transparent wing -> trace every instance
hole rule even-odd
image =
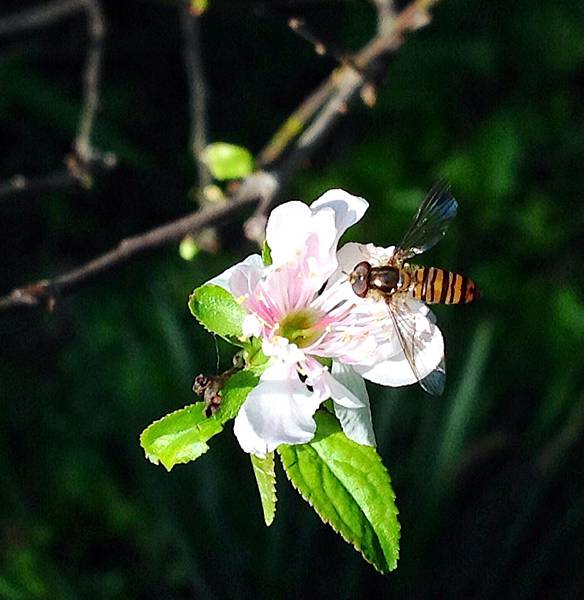
[[[439,363],[435,365],[434,361],[430,364],[431,357],[424,351],[428,346],[431,336],[431,331],[427,328],[428,323],[434,328],[433,322],[409,309],[406,304],[394,297],[387,300],[387,304],[397,336],[405,357],[421,387],[427,392],[433,395],[441,395],[444,389],[446,376],[445,371],[444,353]]]
[[[409,228],[396,248],[394,256],[401,260],[410,258],[427,250],[436,244],[444,235],[449,225],[456,215],[458,204],[450,192],[448,183],[444,179],[433,186],[424,199],[417,212]]]

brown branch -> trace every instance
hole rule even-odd
[[[391,23],[397,15],[397,13],[394,0],[371,0],[377,10],[378,26],[379,32],[383,34],[386,31],[391,27]]]
[[[0,36],[10,35],[43,27],[49,26],[83,9],[85,5],[85,0],[56,0],[40,6],[5,17],[0,18]]]
[[[187,78],[190,116],[190,132],[189,147],[198,170],[198,184],[201,189],[213,182],[206,164],[200,159],[207,145],[207,88],[201,56],[200,31],[199,17],[194,15],[188,5],[185,4],[179,8],[179,14],[183,40],[183,53]]]
[[[415,0],[395,19],[391,33],[379,34],[354,57],[356,68],[351,65],[345,65],[335,71],[297,110],[306,109],[307,114],[316,106],[315,98],[319,98],[321,103],[311,124],[301,133],[277,168],[267,172],[258,171],[245,179],[229,203],[218,206],[211,205],[192,214],[121,242],[112,250],[74,270],[49,280],[43,280],[14,290],[0,299],[0,311],[18,307],[45,305],[51,308],[59,295],[70,292],[99,274],[123,263],[135,256],[173,241],[225,220],[241,207],[259,201],[259,208],[254,217],[246,223],[246,234],[252,239],[259,239],[267,211],[273,204],[282,187],[299,167],[310,158],[337,122],[347,111],[348,104],[367,81],[365,75],[375,64],[403,43],[405,33],[412,31],[428,21],[427,9],[438,0]]]
[[[84,0],[86,10],[89,40],[89,45],[83,75],[83,106],[79,122],[77,136],[73,145],[75,152],[83,164],[89,164],[98,154],[93,148],[91,142],[91,136],[99,103],[99,90],[101,75],[101,68],[103,60],[103,42],[106,31],[106,24],[100,0]]]
[[[105,36],[106,24],[100,0],[61,0],[11,16],[0,19],[0,36],[51,25],[82,10],[86,12],[88,29],[89,45],[82,76],[83,89],[82,96],[82,107],[75,139],[73,143],[73,153],[65,157],[66,168],[37,178],[15,175],[7,182],[0,185],[0,199],[10,196],[38,193],[70,188],[91,187],[95,175],[116,165],[116,157],[111,153],[100,153],[92,146],[91,137],[99,104],[99,90],[103,57],[103,41]]]
[[[350,60],[330,75],[300,106],[293,115],[307,117],[306,121],[290,121],[290,116],[270,144],[260,155],[264,160],[273,159],[282,155],[297,132],[293,128],[305,122],[316,113],[313,121],[296,140],[293,151],[285,159],[278,172],[283,181],[304,162],[310,158],[318,147],[326,138],[339,119],[347,113],[349,104],[353,99],[368,83],[367,74],[378,68],[380,63],[405,42],[405,35],[427,24],[430,18],[427,10],[439,0],[413,0],[397,17],[392,19],[390,28],[381,28],[375,37]],[[258,206],[254,214],[246,223],[244,227],[248,239],[261,242],[268,213],[273,205],[273,198],[263,200]],[[320,106],[315,100],[321,100]],[[277,143],[273,141],[279,136]]]
[[[242,207],[274,194],[276,183],[273,177],[266,173],[258,172],[247,178],[229,204],[211,206],[138,235],[122,240],[113,249],[73,270],[49,280],[42,280],[14,290],[0,299],[0,311],[21,307],[45,306],[52,310],[60,296],[67,294],[98,275],[122,264],[137,255],[180,239],[186,235],[200,230],[204,227],[217,224],[226,220]]]
[[[77,157],[72,152],[64,158],[65,167],[43,176],[33,177],[16,174],[7,181],[0,184],[0,200],[20,196],[44,194],[59,190],[87,189],[92,185],[94,177],[115,167],[117,163],[117,158],[113,153],[107,152],[95,157],[92,160],[82,165]]]
[[[29,178],[22,175],[14,175],[7,181],[0,184],[0,199],[21,194],[32,194],[47,193],[52,191],[69,187],[73,185],[80,185],[80,182],[74,178],[68,170],[63,169],[38,178]]]
[[[339,81],[351,69],[361,71],[364,76],[373,68],[376,59],[380,58],[386,53],[398,48],[404,40],[403,35],[409,31],[417,29],[427,23],[429,18],[427,11],[439,0],[418,0],[413,2],[396,18],[393,12],[393,2],[386,0],[374,0],[378,9],[379,19],[384,18],[387,25],[391,16],[392,29],[380,28],[374,39],[354,57],[343,56],[340,61],[345,68],[334,72],[309,95],[285,121],[268,143],[258,154],[257,163],[261,168],[266,168],[280,159],[293,140],[297,138],[334,92]],[[297,32],[305,32],[304,26],[299,30],[292,19],[291,28]],[[316,43],[316,38],[308,40]],[[361,85],[366,85],[364,80]]]
[[[334,87],[332,79],[328,78],[314,92],[309,95],[285,121],[270,140],[259,153],[255,163],[260,167],[264,168],[276,162],[290,145],[291,142],[300,134],[307,124],[323,105],[326,101]]]
[[[339,64],[343,64],[351,59],[349,56],[338,48],[331,42],[325,42],[312,31],[307,25],[303,18],[293,17],[288,20],[288,26],[298,35],[313,46],[314,50],[318,55],[323,56],[327,55],[336,60]]]
[[[362,80],[360,74],[350,67],[337,85],[335,93],[328,101],[311,124],[302,134],[295,143],[293,149],[282,162],[277,172],[280,185],[284,184],[306,161],[310,159],[338,120],[346,113],[347,104]],[[261,242],[264,238],[265,227],[268,213],[274,205],[275,197],[263,197],[254,213],[244,225],[244,231],[247,238],[252,241]]]
[[[209,186],[213,181],[210,171],[202,159],[203,153],[208,144],[207,129],[207,85],[205,80],[203,62],[201,57],[200,24],[200,16],[193,14],[191,7],[187,4],[179,5],[179,17],[183,42],[183,54],[188,92],[190,123],[189,149],[197,169],[198,177],[198,190],[197,197],[200,207],[204,209],[208,205],[214,202],[208,195]],[[209,227],[199,232],[195,240],[196,246],[208,252],[217,253],[220,248],[219,236],[216,228]]]

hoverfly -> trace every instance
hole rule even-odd
[[[465,304],[478,299],[480,293],[475,281],[461,274],[434,267],[417,266],[406,261],[434,246],[444,235],[449,225],[456,215],[458,204],[450,192],[447,182],[440,182],[433,187],[424,199],[407,231],[385,265],[373,267],[368,261],[359,262],[349,275],[349,280],[356,295],[362,298],[371,297],[383,300],[386,304],[403,353],[416,378],[424,390],[431,394],[439,395],[443,392],[445,381],[445,370],[444,359],[427,375],[420,375],[429,371],[424,368],[424,353],[425,343],[420,331],[416,332],[416,313],[406,304],[409,297],[427,304]]]

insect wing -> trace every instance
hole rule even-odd
[[[396,248],[394,255],[398,260],[405,260],[422,253],[435,245],[444,235],[449,225],[456,215],[458,204],[450,192],[448,182],[442,181],[433,186],[424,199],[417,212],[409,228]]]
[[[434,323],[425,316],[411,310],[408,306],[393,297],[387,304],[397,336],[405,357],[417,380],[425,391],[433,395],[442,395],[446,380],[444,355],[438,365],[428,365],[429,358],[424,351],[427,347],[429,342],[427,338],[428,334],[427,323],[431,323],[432,328]]]

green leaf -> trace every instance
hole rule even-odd
[[[239,338],[242,334],[242,322],[246,312],[236,301],[231,293],[218,285],[206,284],[194,290],[189,299],[188,303],[190,311],[205,328],[211,332],[227,338]]]
[[[183,464],[195,460],[209,449],[208,440],[222,431],[224,423],[235,417],[250,391],[257,385],[258,377],[248,371],[240,371],[231,377],[222,388],[221,395],[222,399],[219,410],[212,417],[206,417],[204,413],[205,402],[198,402],[171,413],[153,423],[141,433],[140,441],[147,458],[155,464],[162,463],[169,472],[175,464]]]
[[[270,526],[274,520],[276,509],[276,481],[274,467],[274,454],[272,452],[267,454],[265,458],[260,458],[254,455],[250,455],[253,469],[260,497],[266,526]]]
[[[254,160],[252,155],[246,148],[239,146],[223,142],[217,142],[208,145],[203,152],[201,158],[215,179],[220,180],[243,178],[253,172],[254,166]]]
[[[248,370],[243,370],[238,372],[229,378],[223,387],[222,392],[222,398],[220,408],[212,418],[219,420],[222,424],[235,417],[248,395],[257,385],[259,381],[259,376]]]
[[[325,411],[318,411],[315,416],[317,427],[315,438],[308,444],[290,446],[282,445],[278,449],[286,473],[293,485],[323,520],[356,548],[380,573],[386,573],[396,568],[399,551],[400,526],[397,517],[398,513],[390,478],[379,456],[374,448],[357,444],[346,437],[335,418]]]
[[[209,449],[207,441],[222,430],[221,424],[212,417],[208,419],[204,413],[204,402],[198,402],[167,415],[161,419],[151,424],[139,437],[148,459],[155,464],[162,463],[169,472],[175,464],[183,464],[195,460]]]
[[[272,264],[271,250],[267,242],[268,241],[264,241],[262,247],[262,259],[264,266],[268,266]]]

